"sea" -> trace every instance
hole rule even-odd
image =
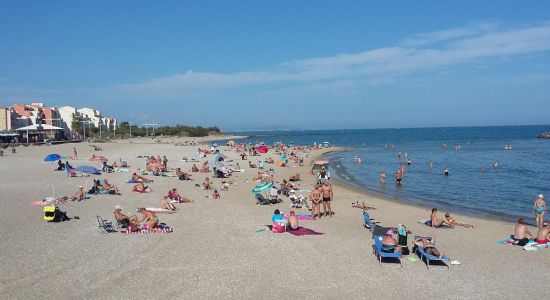
[[[322,144],[345,147],[346,151],[328,153],[325,158],[330,162],[331,175],[342,181],[371,193],[376,193],[395,200],[452,212],[496,219],[513,220],[521,216],[532,218],[532,205],[538,194],[544,194],[550,197],[550,140],[536,138],[541,132],[550,130],[550,125],[541,126],[452,127],[332,130],[315,130],[236,132],[230,133],[250,136],[239,142],[273,144],[277,142],[303,145]],[[403,162],[405,170],[402,186],[395,185],[394,175]],[[380,172],[386,173],[386,184],[380,184]],[[449,169],[449,176],[444,175],[444,168]],[[356,163],[356,157],[360,157],[361,163]],[[509,145],[512,150],[504,150]]]

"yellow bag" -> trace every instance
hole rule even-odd
[[[56,207],[52,205],[45,205],[44,207],[43,205],[44,219],[46,221],[53,221],[55,218],[55,211]]]

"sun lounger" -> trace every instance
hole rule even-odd
[[[256,204],[261,205],[270,205],[269,199],[265,198],[262,194],[256,194],[255,197],[256,201],[257,200]]]
[[[398,259],[401,267],[402,267],[402,255],[400,252],[394,253],[383,252],[382,249],[382,237],[380,236],[374,235],[373,238],[374,243],[373,246],[373,252],[377,257],[379,261],[379,265],[382,266],[382,260],[383,258],[392,259]]]
[[[116,229],[115,231],[111,222],[107,222],[107,220],[100,217],[101,216],[95,216],[97,217],[98,225],[98,232],[103,233],[107,233],[116,232]]]
[[[415,249],[419,255],[422,260],[425,260],[427,268],[429,269],[430,267],[430,261],[438,261],[443,263],[447,268],[448,269],[450,269],[450,258],[447,256],[442,256],[444,257],[440,258],[437,256],[432,255],[426,252],[424,248],[415,245]],[[435,243],[433,246],[435,247]]]

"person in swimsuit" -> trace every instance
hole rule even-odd
[[[445,168],[444,170],[444,174],[445,176],[449,176],[449,172],[448,168]]]
[[[539,194],[533,205],[533,211],[536,221],[537,228],[538,227],[542,227],[544,223],[544,216],[547,211],[547,208],[544,200],[544,196],[541,194]]]
[[[332,216],[331,204],[331,200],[333,200],[333,190],[328,181],[325,181],[321,188],[324,214],[330,216]]]
[[[295,211],[291,209],[290,214],[288,219],[288,223],[287,230],[297,230],[300,228],[299,226],[297,217],[295,215]]]
[[[395,176],[396,183],[397,185],[401,185],[402,183],[402,174],[400,170],[397,170]]]
[[[445,219],[441,219],[437,218],[437,211],[439,211],[435,208],[433,208],[432,211],[430,219],[430,226],[433,227],[438,228],[444,225],[447,225],[452,228],[455,226]]]
[[[171,203],[167,200],[169,199],[168,196],[163,196],[160,203],[160,208],[172,210],[172,211],[176,211],[176,207]]]
[[[316,220],[317,216],[321,218],[320,210],[320,206],[322,195],[321,188],[317,186],[312,190],[312,191],[310,195],[310,199],[312,202],[312,210],[313,220]]]
[[[544,245],[548,244],[550,239],[550,224],[548,224],[544,226],[539,228],[537,236],[535,241],[539,244]]]
[[[141,207],[140,209],[139,207],[139,212],[143,214],[143,215],[142,219],[138,220],[138,223],[146,222],[148,226],[147,230],[154,230],[158,229],[156,228],[159,223],[158,217],[157,217],[155,213],[146,210],[145,208]]]
[[[445,213],[445,219],[449,224],[457,226],[461,226],[467,228],[474,228],[475,226],[473,225],[464,223],[460,221],[454,219],[450,214],[451,213]]]
[[[121,212],[121,208],[118,204],[117,206],[116,204],[114,214],[115,215],[115,219],[119,222],[122,227],[127,228],[129,227],[131,223],[130,221],[130,217],[129,217],[125,215]]]
[[[381,171],[380,176],[380,182],[381,184],[385,184],[386,176],[385,172],[383,171]]]
[[[85,200],[84,199],[85,197],[84,188],[81,186],[80,185],[78,189],[73,196],[68,199],[72,201],[78,200],[77,201]]]
[[[533,236],[525,224],[525,222],[524,218],[519,218],[517,223],[515,226],[514,235],[511,236],[514,241],[514,243],[513,244],[521,246],[525,246]]]
[[[391,229],[387,231],[385,236],[382,240],[382,242],[381,251],[387,253],[397,253],[401,252],[401,248],[398,244],[397,240],[391,235],[393,235],[393,231]]]
[[[431,237],[423,237],[418,240],[412,242],[415,246],[423,248],[426,252],[427,253],[438,257],[441,258],[444,256],[443,252],[442,252],[437,249],[436,248],[434,244],[435,242],[435,236]]]

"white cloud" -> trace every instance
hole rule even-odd
[[[318,57],[287,62],[265,70],[228,73],[196,72],[192,71],[132,84],[120,84],[110,87],[116,91],[133,94],[159,94],[167,96],[193,91],[289,83],[302,84],[329,81],[339,82],[348,79],[374,79],[379,76],[385,76],[387,81],[391,82],[388,76],[395,74],[409,73],[471,62],[477,60],[524,55],[550,50],[550,23],[546,23],[513,29],[502,30],[498,24],[487,23],[479,25],[415,35],[397,46],[375,49],[357,53],[345,53],[327,57]]]

